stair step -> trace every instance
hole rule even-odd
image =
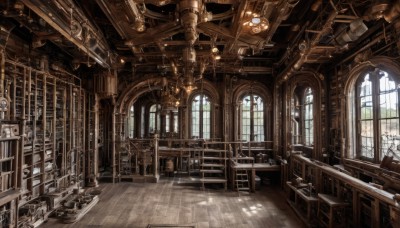
[[[204,163],[200,165],[203,167],[225,167],[225,165],[221,164],[216,164],[208,163]]]
[[[251,189],[249,188],[237,188],[237,190],[242,191],[247,190],[247,191]]]
[[[237,173],[236,176],[247,176],[247,173]]]
[[[210,170],[205,170],[203,169],[199,171],[202,173],[223,173],[223,170],[214,169]]]
[[[228,181],[225,179],[219,178],[215,178],[209,177],[211,178],[202,178],[201,177],[200,182],[205,183],[225,183]]]
[[[252,157],[237,157],[239,158],[233,157],[232,160],[250,160],[251,161],[255,159]]]
[[[227,150],[219,149],[204,149],[203,152],[216,152],[220,153],[223,152],[221,153],[227,152]]]
[[[206,156],[202,158],[205,160],[223,160],[227,158],[222,157],[208,157]]]
[[[248,182],[248,180],[236,180],[236,182]]]

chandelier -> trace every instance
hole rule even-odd
[[[176,111],[180,104],[180,100],[177,96],[179,95],[180,91],[179,87],[178,86],[174,86],[169,84],[167,79],[164,77],[162,81],[161,101],[161,105],[162,111]]]
[[[263,16],[260,16],[259,14],[251,12],[252,11],[247,11],[245,15],[243,26],[245,26],[245,28],[249,29],[251,34],[257,34],[264,31],[268,29],[269,25],[269,23],[268,19]]]

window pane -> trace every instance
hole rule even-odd
[[[254,96],[255,98],[255,104],[253,108],[254,112],[253,119],[254,117],[254,141],[264,141],[264,120],[263,103],[262,99],[260,97]]]
[[[366,74],[365,78],[364,76],[364,81],[361,83],[360,88],[360,97],[372,95],[372,82],[370,80],[370,75],[368,74]]]
[[[307,88],[305,92],[304,107],[304,144],[308,146],[309,146],[313,145],[313,141],[314,137],[313,132],[314,132],[313,123],[313,93],[311,88]]]
[[[191,136],[194,137],[195,137],[199,138],[200,136],[200,123],[199,125],[200,119],[200,113],[199,111],[195,111],[193,112],[192,113],[192,132]]]
[[[145,121],[144,121],[146,116],[145,115],[145,108],[143,105],[141,108],[141,137],[144,138],[145,136]]]
[[[361,133],[360,137],[361,141],[361,156],[369,158],[373,158],[374,156],[374,140],[373,121],[371,120],[362,120],[364,121],[360,121]]]
[[[264,132],[264,104],[262,99],[259,95],[251,94],[242,98],[242,102],[241,125],[241,134],[242,140],[251,141],[249,140],[258,141],[265,141]],[[253,138],[250,137],[253,135]]]
[[[170,132],[170,114],[166,114],[165,119],[165,132]]]
[[[128,127],[129,131],[129,136],[130,138],[134,138],[135,127],[134,126],[134,106],[132,105],[129,111]]]
[[[174,124],[173,128],[173,132],[177,133],[178,131],[178,125],[179,127],[178,122],[178,112],[173,112],[173,124]]]
[[[160,118],[160,114],[159,109],[160,111],[161,107],[162,106],[155,104],[150,107],[149,118],[149,133],[155,133],[160,130],[160,122],[161,122]]]
[[[360,103],[359,112],[360,133],[360,156],[368,158],[374,158],[374,144],[373,133],[374,129],[373,122],[374,115],[373,114],[373,105],[374,107],[372,89],[373,84],[370,80],[370,74],[366,74],[363,80],[359,85],[358,90],[359,88],[359,105]]]
[[[152,105],[150,108],[149,119],[149,133],[154,133],[155,131],[155,126],[156,122],[155,124],[156,112],[156,105]]]
[[[249,96],[245,96],[242,101],[242,135],[242,140],[250,141],[250,135],[251,131],[250,128],[251,128],[250,124],[251,112],[250,114],[251,102],[251,97]]]
[[[200,99],[201,99],[200,95],[196,95],[198,96],[195,96],[192,102],[192,120],[191,118],[192,124],[192,128],[191,136],[195,138],[200,138],[200,103],[201,103]]]
[[[191,118],[192,124],[192,129],[191,136],[193,137],[209,139],[211,136],[211,103],[209,97],[203,94],[202,94],[195,96],[192,101],[192,114]]]
[[[380,135],[381,135],[380,142],[380,159],[382,159],[385,155],[392,156],[397,160],[400,160],[400,147],[398,146],[400,141],[399,113],[398,94],[398,89],[394,80],[390,78],[387,72],[381,71],[379,73],[380,80],[379,78],[379,111],[380,119],[379,117]]]
[[[369,96],[365,97],[361,97],[360,99],[362,107],[361,105],[360,109],[360,118],[363,119],[372,119],[373,117],[373,105],[372,96]]]
[[[210,135],[211,129],[211,115],[210,111],[204,111],[203,109],[203,134],[202,138],[209,139],[211,134]]]

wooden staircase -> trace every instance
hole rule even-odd
[[[227,164],[226,149],[217,149],[203,148],[201,156],[200,171],[199,169],[200,175],[200,182],[202,183],[202,187],[204,190],[205,184],[210,183],[219,183],[224,185],[224,189],[227,190],[227,183],[226,162]]]

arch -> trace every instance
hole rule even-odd
[[[115,105],[116,114],[117,113],[126,113],[130,105],[133,103],[140,97],[144,94],[155,90],[161,90],[162,86],[162,82],[164,77],[160,76],[150,75],[148,75],[143,78],[138,79],[129,84],[121,93]],[[174,82],[170,79],[168,79],[168,82]]]
[[[220,98],[220,94],[218,93],[218,89],[209,81],[201,78],[201,82],[197,83],[197,88],[188,96],[183,106],[186,107],[186,111],[183,116],[184,116],[184,122],[186,127],[183,129],[184,133],[184,137],[187,138],[191,136],[192,120],[191,116],[192,106],[192,100],[197,96],[201,94],[205,95],[210,99],[211,107],[211,115],[210,138],[212,139],[219,138],[221,132],[219,128],[217,128],[215,123],[219,123],[219,116],[220,112],[219,107],[221,102]]]
[[[322,155],[321,153],[324,139],[323,135],[322,119],[320,113],[322,109],[322,102],[324,95],[323,81],[324,77],[319,73],[312,70],[305,70],[294,73],[289,80],[285,84],[286,88],[286,93],[283,97],[285,103],[286,113],[285,119],[284,134],[286,137],[283,138],[283,145],[291,145],[291,141],[293,137],[291,129],[292,114],[291,113],[294,107],[291,101],[293,97],[294,98],[296,90],[300,87],[303,87],[301,94],[303,95],[305,89],[310,88],[313,93],[313,119],[314,129],[313,148],[311,156],[317,159],[322,159]],[[294,148],[284,146],[288,151]]]
[[[231,99],[233,115],[233,137],[232,135],[234,141],[240,140],[240,131],[239,133],[241,120],[240,118],[241,116],[241,104],[242,100],[246,95],[257,94],[262,99],[264,107],[263,106],[264,114],[264,140],[268,141],[272,141],[272,102],[273,104],[272,94],[271,90],[263,84],[252,81],[244,80],[240,80],[237,86],[233,90]]]
[[[235,88],[231,99],[233,104],[239,104],[237,103],[241,101],[241,98],[248,94],[252,93],[259,94],[263,100],[265,104],[263,105],[270,107],[272,104],[272,93],[270,89],[269,89],[264,85],[260,83],[257,83],[253,81],[240,81],[240,85]]]
[[[196,96],[199,94],[203,93],[208,96],[211,100],[214,106],[219,106],[220,102],[220,93],[219,95],[218,90],[210,81],[203,79],[201,79],[202,81],[196,84],[198,85],[197,89],[193,90],[189,95],[185,101],[186,102],[185,105],[190,105],[190,103],[194,96]]]

